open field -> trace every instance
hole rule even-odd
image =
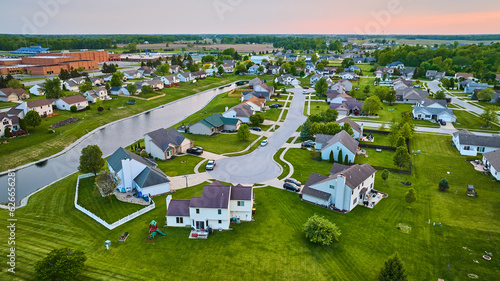
[[[181,43],[169,43],[169,46],[167,48],[165,43],[160,43],[156,44],[138,44],[136,48],[142,50],[147,49],[151,50],[152,49],[156,50],[159,49],[169,49],[180,50],[184,48],[188,51],[202,51],[205,47],[207,51],[220,52],[226,49],[230,48],[234,48],[237,52],[242,53],[246,53],[254,51],[256,52],[267,51],[271,52],[274,50],[273,45],[255,44],[222,44],[200,45],[196,45],[189,47],[185,44]],[[118,44],[118,48],[122,48],[127,44]]]
[[[148,101],[136,100],[136,105],[127,105],[128,97],[117,97],[117,99],[103,102],[103,108],[112,110],[105,110],[100,114],[95,105],[91,105],[91,109],[82,112],[74,113],[60,110],[58,116],[42,119],[42,124],[34,129],[30,127],[28,128],[30,135],[11,139],[9,139],[9,143],[0,145],[0,154],[10,160],[0,162],[0,171],[2,171],[35,161],[52,155],[60,151],[87,133],[103,125],[126,117],[131,116],[166,103],[201,92],[208,89],[239,80],[241,80],[241,76],[227,76],[223,78],[215,78],[211,77],[198,81],[197,84],[186,83],[179,87],[167,88],[160,91],[167,94],[163,97]],[[70,117],[84,119],[72,124],[55,129],[56,134],[49,134],[48,130],[51,125]]]

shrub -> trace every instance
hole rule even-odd
[[[86,110],[90,110],[91,109],[90,105],[87,105],[86,108]]]
[[[308,220],[304,225],[304,232],[307,239],[311,242],[326,246],[331,246],[334,242],[338,242],[338,238],[340,237],[341,233],[336,224],[324,218],[315,214],[308,219]]]
[[[148,158],[149,155],[148,154],[146,151],[142,151],[140,154],[141,157]]]
[[[97,108],[98,112],[101,112],[105,109],[103,107],[99,107]]]
[[[77,112],[77,107],[74,105],[70,107],[70,111],[74,113]]]
[[[69,248],[62,248],[50,251],[47,256],[35,264],[35,280],[74,280],[83,269],[86,258],[84,252],[76,250],[76,251]]]
[[[447,191],[445,190],[449,189],[449,184],[447,180],[445,179],[444,179],[440,181],[438,187],[440,191]]]
[[[4,136],[7,138],[11,137],[11,131],[9,127],[6,127],[4,132]]]

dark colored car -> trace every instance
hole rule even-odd
[[[309,89],[309,87],[305,86],[307,87],[303,87],[303,89]]]
[[[446,122],[443,120],[441,120],[440,123],[443,127],[444,126],[446,125]]]
[[[279,106],[279,104],[273,104],[268,107],[270,108],[278,108]]]
[[[259,127],[251,127],[250,129],[254,131],[258,131],[259,132],[263,130]]]
[[[203,152],[204,151],[196,148],[190,148],[186,150],[187,153],[197,155],[201,155]]]
[[[301,182],[293,178],[288,178],[283,181],[286,183],[292,183],[299,187],[300,185],[301,187]]]
[[[299,192],[300,191],[298,187],[294,184],[293,183],[285,182],[283,186],[284,189],[296,192]]]
[[[314,146],[314,144],[309,142],[304,142],[300,145],[303,147],[309,148]]]

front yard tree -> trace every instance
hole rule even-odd
[[[321,217],[315,214],[309,218],[303,227],[306,238],[311,242],[326,246],[331,246],[334,242],[338,242],[341,232],[336,225],[336,224],[330,221],[323,217]]]
[[[399,146],[401,147],[397,147],[396,151],[393,157],[393,161],[395,165],[399,167],[401,169],[404,167],[409,167],[410,163],[410,156],[407,149],[403,146]]]
[[[444,91],[442,90],[439,91],[434,94],[434,98],[437,99],[445,99],[446,95]]]
[[[237,132],[237,138],[242,141],[246,141],[249,139],[250,135],[250,130],[248,125],[246,124],[242,124],[239,128]]]
[[[405,269],[403,264],[398,255],[396,254],[385,262],[384,266],[380,272],[379,281],[406,281],[408,280],[408,276]]]
[[[128,92],[132,95],[135,95],[137,91],[138,88],[137,85],[136,85],[132,83],[130,84],[128,84],[127,87]]]
[[[302,141],[311,140],[313,139],[313,135],[311,132],[311,127],[312,125],[310,121],[306,121],[302,126],[300,134],[300,138]]]
[[[120,185],[121,179],[116,176],[116,174],[112,173],[107,170],[106,170],[100,174],[96,177],[96,185],[99,190],[103,196],[107,196],[109,199],[111,203],[112,201],[112,196],[114,192],[118,187]]]
[[[385,186],[386,182],[386,181],[389,177],[389,171],[386,169],[384,169],[381,175],[382,180],[383,178],[384,184]]]
[[[478,100],[481,101],[489,102],[492,99],[495,92],[492,88],[488,88],[480,91],[477,95]]]
[[[88,145],[87,147],[83,148],[80,157],[78,170],[82,173],[93,173],[95,176],[101,170],[104,165],[104,160],[102,157],[102,152],[99,147],[100,146],[94,145]]]
[[[258,125],[264,122],[264,119],[262,115],[260,114],[255,114],[251,116],[250,117],[249,119],[250,121],[253,125]]]
[[[350,124],[346,122],[342,125],[341,129],[348,133],[349,135],[354,136],[354,132]]]
[[[113,74],[110,82],[110,86],[113,87],[121,87],[123,84],[123,80],[122,82],[124,75],[122,72],[118,71],[114,73]]]
[[[41,85],[41,91],[43,91],[44,92],[47,99],[57,99],[63,97],[64,95],[63,91],[61,87],[61,81],[58,77],[53,79],[46,79]]]
[[[366,112],[370,115],[374,115],[378,113],[383,107],[383,105],[378,96],[370,96],[370,97],[366,99],[362,107],[362,110]]]
[[[29,110],[31,111],[28,111],[24,119],[26,123],[26,125],[31,126],[34,128],[37,126],[39,126],[41,124],[42,120],[38,112],[34,110]]]
[[[315,90],[317,94],[317,95],[321,96],[325,96],[328,88],[328,86],[327,82],[325,78],[321,78],[316,84],[315,86]]]
[[[407,192],[406,196],[405,197],[405,202],[409,204],[409,208],[411,208],[411,203],[415,202],[416,200],[416,195],[415,190],[414,188],[410,188]]]
[[[92,83],[90,82],[85,82],[83,83],[78,86],[80,93],[84,93],[92,89]]]
[[[498,116],[495,111],[491,108],[487,107],[479,117],[484,121],[486,122],[486,127],[490,127],[489,124],[491,122],[498,122]]]
[[[449,184],[447,180],[445,179],[444,179],[440,181],[438,186],[440,191],[445,191],[449,189]]]
[[[61,248],[50,251],[47,256],[35,264],[35,276],[36,280],[75,280],[82,270],[86,259],[84,252],[67,248]]]
[[[348,68],[353,65],[355,64],[353,59],[351,58],[347,58],[342,61],[341,65],[344,69]]]

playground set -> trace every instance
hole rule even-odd
[[[458,190],[461,188],[467,189],[467,191],[466,195],[472,197],[476,197],[477,195],[477,191],[474,187],[473,185],[469,185],[466,187],[458,186],[456,190],[455,189],[455,194],[458,194]]]
[[[159,229],[155,220],[152,220],[149,225],[149,231],[147,240],[144,242],[150,242],[155,243],[154,240],[154,239],[158,233],[159,234],[165,236],[167,235]]]

